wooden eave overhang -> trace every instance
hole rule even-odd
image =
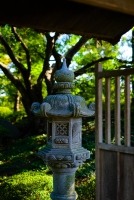
[[[113,44],[115,44],[119,41],[121,36],[128,31],[134,26],[134,5],[133,0],[100,0],[102,1],[94,0],[66,0],[48,1],[43,3],[41,0],[38,0],[38,2],[32,2],[32,4],[27,4],[19,2],[20,3],[12,3],[10,7],[10,11],[6,13],[0,12],[0,24],[2,25],[9,24],[14,26],[23,27],[28,27],[44,31],[66,33],[74,34],[83,35],[90,37],[94,37],[100,39],[105,40]],[[12,12],[12,7],[16,8],[16,12]]]
[[[99,8],[104,8],[112,11],[116,11],[122,13],[124,13],[130,15],[134,15],[134,1],[132,0],[69,0],[75,2],[79,3],[77,2],[87,5],[92,5]]]

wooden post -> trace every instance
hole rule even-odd
[[[121,121],[120,116],[120,76],[116,76],[118,77],[115,77],[115,143],[118,145],[122,144],[121,143],[120,138],[121,140],[120,134],[121,130],[120,123],[121,125],[120,119]]]
[[[124,132],[125,140],[125,144],[126,146],[130,146],[130,120],[131,122],[130,117],[130,75],[129,75],[125,77],[125,108],[124,112],[125,110],[124,115],[124,128],[125,134]]]
[[[100,189],[101,185],[100,168],[100,152],[98,148],[98,144],[103,142],[103,137],[102,124],[102,81],[101,77],[99,80],[99,72],[102,72],[102,69],[101,64],[97,63],[95,67],[95,77],[96,83],[95,81],[96,94],[95,105],[96,103],[95,120],[95,125],[96,141],[96,153],[95,157],[96,171],[96,200],[100,200]]]

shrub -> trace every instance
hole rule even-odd
[[[41,171],[28,171],[17,174],[7,178],[8,177],[1,179],[0,190],[0,199],[7,200],[46,200],[50,200],[50,194],[52,190],[52,177],[51,175],[47,175],[45,171],[43,170]]]
[[[95,200],[95,192],[96,180],[95,173],[91,173],[90,175],[84,178],[83,178],[76,180],[76,191],[78,195],[78,199],[76,200]]]

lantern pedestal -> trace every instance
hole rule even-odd
[[[38,155],[47,165],[52,170],[53,174],[53,191],[50,196],[52,200],[76,200],[77,198],[77,194],[75,190],[75,173],[79,166],[82,165],[85,160],[90,158],[90,152],[82,147],[72,148],[60,148],[53,148],[49,143],[44,149],[38,152]]]
[[[50,196],[52,200],[76,200],[77,198],[77,194],[75,190],[75,173],[77,169],[78,168],[68,168],[64,169],[52,168],[53,174],[53,191]]]

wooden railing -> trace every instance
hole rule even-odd
[[[102,68],[101,64],[97,64],[95,72],[96,76],[96,125],[97,143],[104,143],[109,144],[113,143],[111,135],[111,83],[111,79],[114,79],[115,87],[114,85],[115,90],[114,109],[114,127],[115,139],[114,144],[119,145],[121,145],[121,141],[122,139],[122,143],[126,146],[131,146],[131,96],[132,98],[130,87],[131,86],[130,77],[134,73],[134,69],[130,69],[114,70],[103,71]],[[124,93],[124,115],[121,111],[121,92]],[[121,86],[121,80],[122,76],[124,80],[124,91],[122,91]],[[121,120],[123,117],[124,125],[124,133],[122,133],[121,124]],[[104,90],[105,90],[105,101],[102,99],[102,95]],[[103,110],[105,110],[105,116],[103,111]],[[103,127],[105,127],[105,130],[103,130]],[[122,138],[123,135],[123,140]]]

